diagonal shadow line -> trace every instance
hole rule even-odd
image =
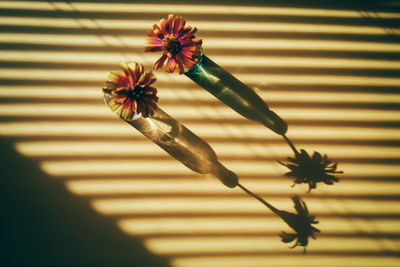
[[[355,214],[355,212],[351,210],[348,206],[345,201],[340,198],[338,198],[336,204],[340,205],[341,209],[343,209],[345,213],[354,214]],[[393,253],[393,251],[389,251],[383,240],[377,237],[374,237],[374,239],[375,243],[379,245],[381,251],[385,253]],[[347,221],[351,224],[352,224],[356,231],[356,233],[363,233],[363,231],[357,227],[357,223],[354,223],[353,218],[347,218]],[[370,228],[372,228],[375,233],[377,232],[377,228],[375,224],[367,219],[363,219],[366,221],[364,223]],[[400,253],[396,251],[396,252],[395,256],[400,257]]]
[[[70,194],[62,183],[43,173],[35,160],[24,158],[15,152],[10,141],[1,138],[0,145],[2,153],[0,162],[1,182],[0,192],[3,213],[4,217],[1,221],[1,240],[2,256],[0,260],[0,265],[21,265],[28,266],[41,265],[95,265],[102,266],[107,265],[112,266],[119,265],[169,267],[166,258],[153,255],[144,248],[140,239],[124,235],[116,226],[114,220],[100,215],[93,211],[86,199],[79,198]]]
[[[376,10],[373,9],[363,8],[364,7],[360,8],[359,13],[363,19],[367,20],[368,21],[373,21],[379,25],[388,37],[393,40],[398,40],[398,33],[397,29],[399,28],[400,24],[398,23],[394,24],[388,23],[384,20],[383,21],[380,15]]]

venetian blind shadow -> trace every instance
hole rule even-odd
[[[0,164],[0,195],[2,215],[1,225],[1,252],[0,265],[54,265],[137,266],[169,267],[170,266],[164,258],[153,255],[144,248],[140,239],[125,235],[117,227],[114,220],[101,216],[90,207],[88,201],[74,196],[67,191],[62,181],[57,181],[45,174],[40,170],[36,161],[24,158],[15,152],[10,141],[1,139],[0,146],[2,153]]]

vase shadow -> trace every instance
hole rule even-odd
[[[1,180],[0,192],[3,219],[1,221],[1,252],[0,265],[47,266],[143,266],[170,267],[166,258],[153,255],[143,245],[141,239],[124,234],[117,226],[114,220],[96,213],[91,207],[88,199],[79,198],[67,191],[63,182],[52,177],[40,170],[38,162],[32,159],[28,159],[18,154],[9,140],[0,139],[0,146],[2,153],[0,164]]]

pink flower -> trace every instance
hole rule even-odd
[[[140,113],[143,117],[147,117],[153,114],[157,106],[158,97],[156,96],[157,92],[157,89],[151,86],[156,80],[156,79],[152,72],[144,72],[143,65],[134,62],[126,64],[121,62],[122,71],[115,71],[109,72],[107,76],[109,80],[106,83],[106,85],[103,90],[113,95],[109,102],[109,106],[113,111],[118,113],[124,120],[131,120],[136,115]]]
[[[145,52],[154,52],[163,51],[162,55],[153,66],[154,71],[161,68],[167,59],[166,67],[166,71],[172,73],[177,67],[180,74],[185,72],[184,67],[186,67],[189,71],[198,61],[197,57],[201,55],[200,45],[202,44],[202,38],[195,38],[194,35],[197,31],[197,29],[190,26],[185,26],[185,20],[180,16],[173,17],[175,16],[171,13],[167,19],[160,19],[160,27],[156,24],[153,25],[153,30],[150,30],[147,35],[147,43],[150,45],[145,48]]]

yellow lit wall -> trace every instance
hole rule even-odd
[[[172,267],[361,266],[400,266],[400,46],[397,29],[389,26],[400,21],[400,13],[391,11],[369,12],[352,9],[334,9],[269,5],[267,0],[263,6],[234,6],[187,4],[103,3],[75,1],[0,1],[0,30],[0,137],[12,142],[16,151],[26,158],[36,160],[42,171],[60,183],[77,198],[87,199],[94,210],[112,221],[124,235],[137,237],[152,254],[166,257]],[[241,182],[281,209],[292,210],[290,195],[302,194],[311,212],[317,216],[321,233],[316,240],[311,240],[305,256],[299,248],[290,250],[277,235],[288,228],[260,204],[237,189],[228,189],[211,177],[193,173],[112,113],[104,103],[101,90],[106,72],[118,68],[120,62],[133,60],[144,64],[149,70],[159,55],[143,53],[146,31],[169,13],[182,14],[189,24],[198,27],[198,37],[202,37],[205,54],[256,90],[276,113],[289,122],[288,135],[299,148],[325,153],[339,162],[340,182],[332,186],[320,185],[308,195],[306,186],[290,187],[292,181],[282,176],[287,170],[276,162],[291,155],[291,150],[280,137],[258,124],[245,120],[184,76],[156,71],[160,107],[208,142],[214,148],[222,163],[239,175]]]

